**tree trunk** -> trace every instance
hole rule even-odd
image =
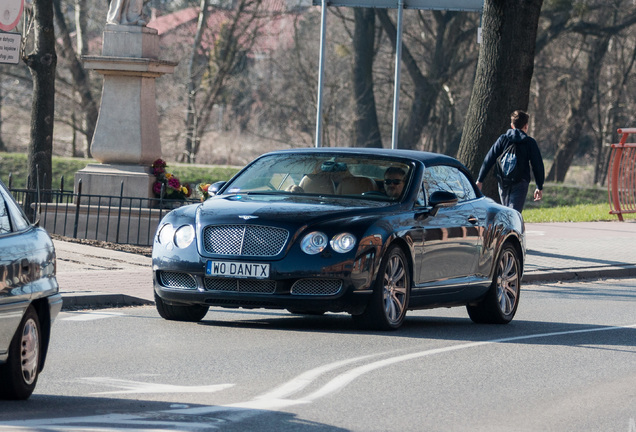
[[[372,147],[381,148],[382,144],[377,115],[372,71],[374,56],[375,22],[375,10],[371,8],[354,8],[355,27],[353,37],[353,50],[354,54],[353,65],[353,91],[355,115],[353,127],[354,139],[353,146],[358,147]]]
[[[80,57],[87,54],[88,52],[87,9],[87,0],[75,0],[75,12],[76,30],[77,52]]]
[[[54,0],[53,4],[55,11],[55,15],[58,26],[59,33],[62,41],[62,49],[61,54],[69,63],[69,69],[73,78],[74,85],[80,96],[82,110],[84,113],[85,126],[83,132],[86,137],[87,145],[87,149],[89,149],[96,126],[98,115],[98,108],[91,92],[89,77],[79,60],[74,50],[68,27],[61,9],[60,0]],[[87,157],[91,157],[90,150],[87,150]]]
[[[529,95],[534,65],[535,44],[539,17],[543,0],[485,0],[483,14],[483,25],[482,40],[474,85],[461,140],[458,157],[476,177],[486,154],[499,135],[509,127],[511,112],[517,109],[527,110],[529,101]],[[498,196],[495,182],[490,180],[484,189],[484,193],[494,198]]]
[[[44,189],[51,189],[53,130],[54,126],[55,90],[55,74],[57,62],[55,47],[54,17],[52,3],[47,0],[34,0],[33,5],[34,50],[23,59],[29,68],[33,78],[32,109],[32,115],[30,127],[30,141],[28,147],[28,170],[31,181],[31,187],[38,185]],[[27,212],[31,212],[31,207],[26,205]],[[32,217],[33,213],[27,215]]]
[[[8,151],[2,137],[2,111],[1,109],[3,100],[2,93],[2,89],[0,85],[0,152],[4,152]]]
[[[590,50],[587,54],[587,64],[586,73],[582,85],[578,100],[573,103],[569,110],[566,125],[559,138],[559,142],[554,161],[546,178],[547,181],[552,181],[563,182],[577,150],[579,145],[582,129],[587,119],[588,112],[593,105],[594,96],[595,96],[604,57],[606,53],[611,36],[606,36],[600,39],[596,39],[591,43]]]

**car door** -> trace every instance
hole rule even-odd
[[[433,192],[440,191],[452,192],[459,199],[455,206],[439,208],[436,214],[425,217],[420,220],[420,227],[422,231],[422,239],[419,264],[419,283],[430,286],[451,284],[456,281],[470,277],[475,274],[480,248],[480,237],[472,201],[476,199],[476,194],[469,179],[457,168],[444,165],[426,167],[424,174],[421,195],[427,199]]]

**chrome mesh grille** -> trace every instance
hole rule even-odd
[[[163,271],[159,273],[159,277],[161,285],[169,288],[188,289],[196,289],[196,282],[195,278],[191,275],[187,273],[177,272],[165,272]]]
[[[203,231],[204,248],[207,253],[220,255],[249,256],[269,257],[278,255],[282,250],[290,233],[286,230],[281,228],[252,225],[218,225],[218,226],[206,226]]]
[[[292,295],[335,295],[342,289],[342,281],[338,279],[300,279],[294,283],[290,291]]]
[[[230,279],[219,278],[205,278],[204,283],[205,289],[211,291],[223,291],[247,293],[251,293],[274,294],[276,287],[276,281],[267,280]]]

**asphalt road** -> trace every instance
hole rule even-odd
[[[404,327],[396,332],[380,333],[355,330],[348,315],[330,314],[320,317],[303,317],[281,312],[212,309],[200,324],[170,322],[160,319],[152,306],[61,313],[54,327],[52,344],[45,370],[31,399],[25,402],[0,402],[0,431],[509,431],[603,431],[636,432],[636,279],[525,285],[516,319],[508,326],[474,325],[463,308],[410,312]]]

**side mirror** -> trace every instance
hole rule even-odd
[[[218,192],[227,182],[223,181],[219,181],[214,183],[209,186],[208,191],[209,196],[213,196],[217,194]]]
[[[440,208],[451,207],[457,204],[458,198],[454,193],[446,191],[437,191],[432,193],[428,203],[431,208],[430,216],[435,216]]]

